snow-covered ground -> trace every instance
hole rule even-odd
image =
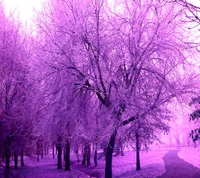
[[[25,160],[25,166],[23,167],[19,167],[17,171],[13,170],[13,161],[11,161],[10,177],[17,178],[88,178],[88,176],[82,172],[81,171],[72,169],[71,171],[58,170],[56,169],[57,165],[56,166],[57,160],[52,158],[52,156],[44,156],[44,159],[40,159],[39,163],[38,161],[37,163],[36,157],[26,157]],[[0,177],[3,177],[3,170],[4,169],[0,168]]]
[[[126,152],[124,157],[114,157],[113,162],[113,173],[114,177],[123,178],[154,178],[161,175],[165,172],[165,167],[164,162],[162,158],[167,152],[168,151],[151,151],[145,152],[147,151],[142,151],[140,155],[141,166],[141,170],[140,171],[136,171],[136,157],[135,152]]]
[[[11,167],[12,176],[20,178],[33,178],[37,177],[42,178],[64,178],[62,177],[71,178],[78,178],[99,177],[104,177],[104,173],[105,161],[104,159],[99,160],[99,164],[96,168],[94,165],[88,166],[83,166],[79,163],[75,163],[74,157],[72,156],[73,163],[71,171],[57,170],[56,167],[56,159],[52,159],[52,156],[46,156],[38,162],[37,162],[35,157],[25,159],[25,167],[19,167],[19,170],[15,171]],[[132,178],[130,177],[139,178],[154,178],[164,173],[165,171],[165,167],[162,158],[167,151],[151,151],[147,152],[143,150],[140,154],[141,162],[141,170],[136,172],[136,157],[135,152],[125,152],[125,156],[121,156],[113,157],[113,177],[124,178]],[[3,175],[2,169],[0,169],[0,176]],[[91,160],[93,165],[92,158]]]
[[[92,157],[91,160],[92,166],[82,166],[81,163],[75,163],[75,158],[72,154],[72,161],[73,163],[71,167],[71,171],[57,170],[56,165],[57,159],[52,159],[52,155],[49,155],[40,160],[40,162],[37,162],[35,157],[25,159],[25,167],[19,167],[19,171],[13,171],[13,167],[11,170],[14,177],[23,178],[36,178],[34,177],[43,178],[83,178],[96,177],[103,178],[104,176],[105,160],[103,159],[99,160],[97,168],[94,166]],[[141,151],[140,153],[141,167],[141,171],[136,171],[136,157],[135,152],[129,151],[130,152],[125,152],[125,156],[121,156],[113,157],[113,177],[116,178],[155,178],[165,173],[165,167],[164,162],[162,158],[168,151],[160,150],[162,151]],[[200,168],[200,151],[196,150],[183,150],[178,153],[179,157],[199,168]],[[0,178],[2,175],[2,168],[0,168]]]
[[[71,167],[71,171],[57,170],[56,167],[56,159],[52,159],[52,156],[45,156],[45,158],[40,160],[40,162],[37,162],[35,157],[25,159],[25,167],[19,167],[19,171],[14,171],[12,167],[11,171],[13,176],[20,178],[33,178],[37,177],[42,178],[78,178],[99,177],[104,177],[105,160],[103,159],[99,160],[97,167],[94,167],[93,163],[91,158],[92,166],[82,166],[81,163],[76,163],[74,158],[76,157],[72,156],[72,161],[73,163]],[[113,177],[120,178],[132,178],[130,177],[139,178],[154,178],[164,173],[165,171],[165,167],[162,158],[167,151],[151,151],[147,152],[142,150],[140,154],[141,162],[141,170],[136,172],[136,157],[135,152],[129,152],[125,152],[125,156],[121,156],[113,157]],[[2,169],[0,169],[0,178],[2,174]]]
[[[195,149],[191,150],[182,150],[178,152],[178,155],[179,157],[187,162],[191,163],[191,164],[200,169],[200,149]]]

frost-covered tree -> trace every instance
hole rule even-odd
[[[25,47],[26,41],[24,37],[22,37],[23,32],[21,28],[21,24],[15,19],[12,14],[7,17],[4,11],[3,5],[4,4],[0,3],[0,54],[0,79],[1,77],[0,86],[0,117],[1,137],[0,146],[5,156],[5,177],[9,177],[10,157],[14,154],[15,169],[17,169],[18,163],[18,156],[21,152],[23,158],[24,141],[26,135],[30,128],[31,123],[29,123],[28,114],[28,105],[29,105],[27,101],[29,97],[28,84],[27,76],[29,70],[26,62],[26,58],[28,57]],[[22,166],[23,164],[23,159],[22,160]]]
[[[161,111],[161,107],[173,98],[180,98],[184,95],[193,91],[193,76],[189,75],[184,70],[187,66],[186,62],[190,53],[188,46],[188,34],[184,30],[183,26],[185,25],[182,19],[184,15],[184,8],[181,6],[174,7],[171,2],[146,0],[142,1],[115,1],[111,3],[101,0],[71,1],[50,1],[38,16],[37,24],[39,28],[38,33],[41,36],[40,47],[45,53],[40,59],[44,60],[51,70],[47,70],[46,76],[52,77],[55,73],[59,74],[62,71],[66,71],[72,78],[73,93],[85,91],[88,95],[94,101],[98,100],[102,108],[108,112],[110,116],[103,119],[110,134],[107,141],[105,177],[112,177],[112,156],[115,143],[115,139],[119,128],[136,120],[150,120],[151,116],[159,116],[158,111]],[[65,85],[61,80],[57,80],[56,86]],[[80,109],[76,108],[80,113],[85,111],[84,106]],[[162,119],[160,123],[162,128]],[[56,90],[60,90],[59,86]]]
[[[200,17],[199,15],[200,9],[199,5],[197,1],[180,0],[176,0],[171,2],[174,3],[181,5],[185,10],[185,21],[188,21],[187,28],[195,35],[191,36],[192,40],[190,43],[191,48],[196,48],[199,53],[199,49],[200,43],[198,36],[200,23]],[[198,105],[197,108],[192,114],[191,112],[189,119],[190,121],[194,121],[196,125],[196,128],[192,130],[190,135],[191,135],[193,140],[195,141],[199,139],[200,132],[199,125],[199,112]],[[198,98],[199,93],[196,94],[197,97],[193,97],[189,105],[197,105],[199,104],[199,96]],[[200,69],[197,69],[197,73],[199,73],[198,70]],[[195,63],[198,65],[198,62]]]
[[[147,118],[140,119],[135,121],[129,125],[127,127],[125,133],[127,134],[123,136],[121,136],[125,138],[126,144],[131,145],[134,149],[136,152],[136,170],[140,170],[141,169],[140,162],[140,153],[141,149],[146,150],[148,150],[150,145],[156,142],[161,142],[161,141],[160,137],[161,133],[167,134],[169,131],[169,127],[170,115],[168,110],[163,108],[162,107],[162,111],[160,107],[160,109],[146,116]]]

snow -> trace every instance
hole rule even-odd
[[[198,148],[194,149],[190,150],[192,149],[184,150],[182,150],[178,152],[178,155],[179,157],[187,162],[191,163],[191,164],[200,169],[200,148]]]
[[[63,177],[70,178],[82,178],[97,177],[102,178],[104,177],[105,159],[103,158],[98,161],[98,165],[96,168],[93,163],[93,157],[91,157],[91,161],[92,165],[90,166],[84,166],[79,163],[75,163],[75,155],[72,154],[71,158],[72,160],[71,171],[57,170],[57,159],[53,159],[51,155],[45,157],[38,162],[37,163],[36,157],[25,157],[25,167],[19,167],[18,171],[13,171],[13,162],[11,170],[13,177],[26,178],[33,178],[37,177],[42,178],[59,178]],[[125,156],[113,156],[113,178],[154,178],[160,176],[165,173],[165,165],[162,157],[169,151],[165,150],[156,151],[152,150],[150,151],[141,151],[140,154],[141,170],[136,172],[136,155],[134,151],[129,151],[125,152]],[[178,152],[179,157],[199,168],[200,168],[200,150],[196,149],[197,150],[182,150]],[[2,174],[2,169],[0,169],[0,177]]]
[[[162,158],[168,151],[151,151],[147,152],[145,151],[141,151],[140,158],[141,165],[141,169],[140,171],[136,171],[136,157],[135,152],[127,152],[125,157],[114,157],[113,162],[113,173],[114,177],[123,178],[131,177],[138,178],[154,178],[163,174],[164,172],[165,174],[165,167],[164,162]]]
[[[49,156],[45,156],[44,159],[40,159],[39,163],[38,161],[37,163],[36,157],[26,157],[25,160],[25,165],[24,167],[20,167],[19,165],[19,169],[16,171],[13,170],[13,160],[11,163],[11,171],[10,171],[12,176],[10,177],[25,178],[67,178],[88,178],[88,176],[82,172],[77,170],[72,169],[71,171],[57,170],[57,164],[56,166],[57,159],[53,159],[53,158]],[[0,178],[2,174],[2,169],[0,169]]]
[[[105,159],[99,160],[97,168],[93,166],[95,165],[87,166],[82,166],[81,163],[75,163],[75,157],[76,156],[72,155],[72,162],[71,171],[57,170],[56,166],[57,159],[53,159],[51,155],[46,156],[38,162],[36,161],[36,157],[25,157],[25,167],[19,167],[19,170],[15,171],[13,169],[13,161],[11,170],[13,176],[16,176],[20,178],[33,178],[37,177],[42,178],[58,178],[62,177],[73,178],[82,178],[95,177],[104,178]],[[128,151],[130,152],[125,152],[125,156],[121,156],[113,157],[113,177],[120,178],[134,177],[135,178],[154,178],[164,173],[165,171],[165,167],[162,158],[167,151],[148,151],[150,152],[142,151],[140,152],[141,170],[136,172],[136,156],[134,151]],[[2,169],[0,169],[0,176],[2,172]],[[91,162],[93,163],[91,156]]]
[[[140,154],[141,169],[140,171],[136,171],[136,157],[135,152],[131,151],[127,152],[125,152],[125,156],[121,156],[113,157],[113,164],[112,168],[113,172],[113,177],[116,178],[133,178],[131,177],[138,178],[154,178],[161,175],[166,172],[165,171],[165,167],[164,162],[162,158],[168,151],[151,151],[147,152],[145,151],[141,151]],[[104,160],[99,160],[98,165],[97,167],[91,166],[83,166],[76,164],[71,167],[73,167],[82,171],[88,175],[96,177],[103,178],[104,176],[105,160],[103,159]]]
[[[82,178],[95,177],[104,178],[105,159],[99,160],[97,167],[94,168],[92,156],[91,158],[92,166],[82,166],[81,163],[75,163],[75,157],[76,156],[72,155],[72,162],[71,171],[58,170],[56,169],[57,165],[56,166],[57,159],[52,159],[52,156],[48,155],[50,156],[46,156],[38,162],[36,161],[36,157],[27,157],[25,160],[25,167],[19,167],[19,171],[13,171],[13,167],[11,168],[13,176],[16,176],[26,178],[33,178],[37,177],[42,178],[58,178],[62,177],[73,178]],[[113,157],[113,177],[120,178],[125,178],[129,177],[140,178],[144,177],[147,178],[154,178],[161,175],[165,172],[165,167],[162,158],[167,151],[148,151],[150,152],[142,151],[140,152],[141,164],[141,170],[136,172],[136,156],[134,151],[128,151],[130,152],[125,152],[125,156],[121,156]],[[0,172],[2,171],[0,168]]]

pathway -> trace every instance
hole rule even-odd
[[[191,164],[178,157],[178,151],[169,151],[163,158],[165,164],[166,172],[161,176],[157,178],[200,178],[200,169],[199,169],[195,167]]]

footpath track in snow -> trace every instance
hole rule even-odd
[[[157,178],[200,178],[200,169],[199,169],[191,164],[178,157],[178,151],[176,150],[172,150],[170,151],[164,155],[163,159],[165,164],[166,172],[162,175]]]

